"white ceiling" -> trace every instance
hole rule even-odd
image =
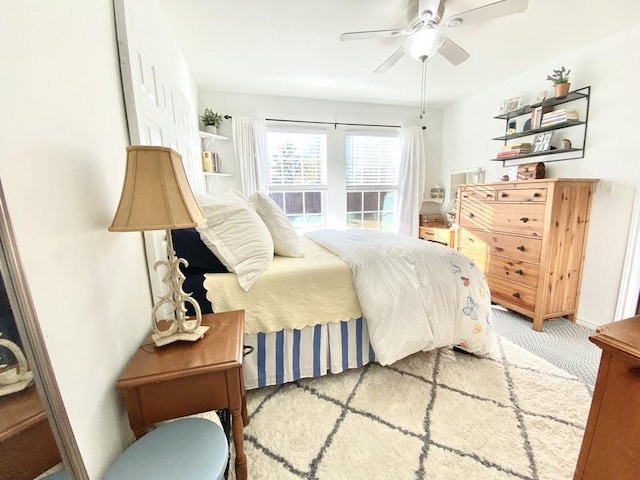
[[[402,44],[402,37],[341,42],[339,37],[342,32],[402,28],[406,27],[406,0],[180,0],[158,0],[200,90],[263,94],[349,101],[407,105],[419,104],[420,97],[421,63],[406,56],[386,73],[374,75],[373,70]],[[522,13],[456,29],[446,29],[446,35],[470,53],[472,58],[455,67],[438,55],[429,59],[427,101],[433,107],[443,106],[487,87],[497,79],[514,76],[530,68],[640,23],[640,0],[530,0],[528,10]],[[491,0],[447,0],[444,18],[491,2]],[[629,46],[633,53],[637,56],[637,46]]]

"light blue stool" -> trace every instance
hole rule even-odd
[[[221,427],[212,421],[202,418],[183,418],[160,426],[141,437],[123,452],[109,469],[103,480],[219,480],[223,479],[228,460],[229,448],[227,439]]]
[[[50,474],[43,478],[43,480],[69,480],[69,477],[66,471],[63,469],[64,470],[60,470],[57,472]]]

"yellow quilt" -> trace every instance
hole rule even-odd
[[[286,329],[300,329],[313,325],[355,319],[362,316],[361,308],[353,286],[353,275],[348,265],[340,258],[306,237],[300,236],[300,245],[306,256],[297,258],[275,256],[272,264],[259,278],[249,291],[244,291],[239,285],[234,273],[217,274],[205,274],[204,286],[214,311],[245,310],[245,333],[254,334],[260,332],[270,333]]]

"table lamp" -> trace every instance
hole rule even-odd
[[[185,277],[180,270],[180,264],[188,265],[187,261],[176,257],[172,241],[171,230],[193,227],[205,220],[189,186],[180,154],[170,148],[154,146],[129,146],[127,150],[127,161],[125,179],[119,204],[109,231],[121,232],[132,231],[166,230],[167,260],[158,261],[154,265],[155,271],[160,266],[165,266],[166,272],[162,281],[169,287],[169,292],[160,298],[153,308],[151,318],[153,331],[152,338],[158,347],[177,341],[195,341],[201,338],[209,327],[201,325],[201,311],[197,301],[183,291],[182,287]],[[164,305],[169,305],[175,313],[175,318],[158,320],[158,309]],[[185,302],[192,303],[196,314],[194,319],[187,320]]]

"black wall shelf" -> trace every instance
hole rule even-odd
[[[584,120],[571,120],[528,130],[521,131],[496,137],[491,139],[503,141],[505,146],[509,140],[531,136],[541,133],[579,126],[583,126],[582,145],[578,148],[567,148],[561,149],[557,148],[504,158],[492,158],[491,161],[501,161],[505,167],[507,162],[511,165],[516,165],[519,160],[527,159],[544,155],[546,161],[555,161],[584,158],[584,154],[587,131],[591,87],[587,86],[570,92],[564,97],[556,97],[509,112],[493,117],[494,119],[505,120],[505,132],[507,132],[511,120],[531,114],[538,106],[551,107],[579,100],[587,101]]]

